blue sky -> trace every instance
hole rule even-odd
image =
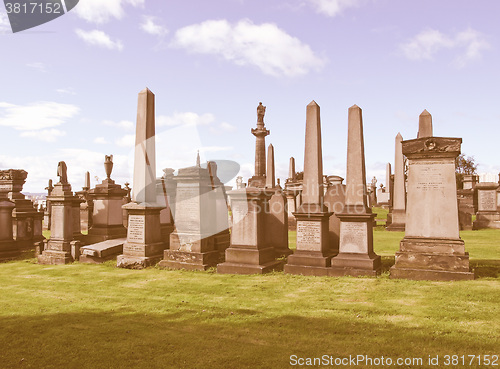
[[[255,141],[249,130],[256,125],[256,108],[260,100],[267,106],[265,122],[271,133],[265,141],[274,145],[278,178],[287,178],[289,156],[295,156],[298,170],[303,166],[306,105],[313,99],[321,106],[324,173],[345,176],[348,108],[355,103],[363,109],[367,178],[377,176],[379,183],[385,183],[385,163],[394,161],[394,138],[400,131],[404,139],[416,138],[419,115],[425,108],[433,115],[435,136],[463,137],[462,151],[475,157],[481,172],[499,173],[498,146],[500,113],[498,109],[500,80],[499,65],[500,25],[497,19],[500,5],[496,0],[463,1],[347,0],[219,0],[213,1],[81,0],[76,8],[65,16],[30,30],[13,34],[7,21],[4,7],[0,4],[0,43],[1,47],[0,106],[0,168],[23,168],[29,172],[25,191],[42,192],[49,178],[56,179],[57,162],[64,159],[68,166],[68,176],[74,190],[81,190],[86,170],[102,181],[104,154],[113,154],[115,159],[114,179],[122,184],[132,178],[132,157],[138,92],[147,86],[156,94],[157,139],[157,175],[166,167],[178,168],[194,164],[198,148],[203,160],[228,159],[238,161],[245,180],[252,175]]]

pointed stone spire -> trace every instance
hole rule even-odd
[[[197,167],[201,167],[201,163],[199,151],[198,149],[197,154],[196,165]]]
[[[323,204],[323,174],[322,155],[321,134],[320,111],[320,107],[314,100],[307,106],[306,113],[305,153],[304,158],[304,172],[303,183],[302,200],[303,204]]]
[[[90,173],[88,170],[85,175],[84,188],[85,189],[90,189]]]
[[[356,104],[349,109],[348,116],[348,133],[347,156],[346,187],[346,197],[345,204],[347,207],[351,206],[362,207],[367,211],[367,197],[365,163],[363,130],[362,111]]]
[[[268,147],[267,160],[267,169],[266,184],[266,188],[275,188],[275,171],[274,152],[274,148],[272,144],[271,143]]]
[[[294,157],[292,157],[290,158],[289,167],[289,174],[288,178],[292,181],[294,181],[296,178],[295,164],[295,160]]]
[[[391,163],[387,163],[386,166],[386,181],[385,186],[386,188],[386,192],[389,193],[391,192],[391,173],[392,175],[391,167]]]
[[[419,117],[419,129],[418,133],[417,138],[430,137],[434,136],[433,135],[432,117],[430,113],[426,110],[424,110]]]
[[[398,133],[395,139],[395,161],[394,184],[394,192],[393,209],[401,210],[405,210],[405,187],[404,170],[404,166],[402,148],[402,143],[403,139],[400,133]]]
[[[155,150],[155,96],[147,87],[138,94],[138,105],[136,131],[136,139],[134,165],[133,190],[133,200],[137,203],[156,203],[156,173]]]

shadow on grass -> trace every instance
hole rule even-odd
[[[91,313],[21,316],[0,318],[2,337],[0,357],[2,368],[46,368],[50,367],[83,368],[130,368],[134,367],[163,368],[288,368],[291,354],[303,357],[366,355],[373,357],[421,357],[425,360],[430,355],[446,355],[472,352],[477,355],[494,353],[498,348],[498,338],[482,339],[477,333],[457,332],[442,332],[404,324],[384,323],[376,324],[367,317],[354,315],[350,318],[336,316],[332,318],[310,318],[290,315],[264,319],[259,318],[260,312],[253,310],[233,310],[196,311],[189,309],[174,313],[142,314],[135,312],[111,313]],[[372,366],[359,366],[367,369]]]

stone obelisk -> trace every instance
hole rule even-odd
[[[390,225],[385,228],[389,231],[405,231],[406,213],[406,190],[405,185],[404,162],[402,150],[402,143],[403,139],[400,133],[398,133],[395,139],[395,151],[394,174],[394,181],[393,198],[391,212],[391,217],[392,221]]]
[[[265,137],[270,134],[270,131],[265,128],[264,118],[266,109],[266,107],[262,105],[262,102],[259,102],[257,109],[257,128],[251,130],[252,134],[256,137],[255,156],[255,175],[249,179],[248,184],[249,187],[253,187],[260,188],[265,187],[266,181],[266,160]]]
[[[362,111],[358,106],[355,105],[349,108],[348,120],[347,168],[346,173],[346,190],[345,205],[343,211],[335,215],[341,220],[340,229],[339,254],[332,259],[330,275],[335,276],[347,275],[358,276],[363,275],[374,276],[381,272],[381,258],[373,252],[373,226],[375,215],[367,205],[367,196],[364,145]]]
[[[400,251],[396,253],[395,264],[391,269],[391,278],[400,278],[418,280],[467,280],[474,279],[474,274],[469,271],[469,256],[465,249],[464,241],[460,238],[459,231],[457,192],[455,173],[455,159],[460,154],[462,138],[432,137],[432,116],[425,110],[420,116],[418,139],[402,141],[402,152],[409,160],[408,181],[408,194],[405,236],[400,245]]]
[[[297,222],[297,245],[295,253],[289,256],[285,269],[285,273],[309,275],[328,275],[331,258],[333,254],[329,240],[329,218],[332,214],[327,208],[324,203],[323,174],[320,115],[320,106],[313,100],[306,108],[306,122],[304,168],[302,203],[294,215]]]
[[[117,266],[128,268],[143,268],[155,264],[162,259],[164,250],[167,246],[161,236],[160,211],[165,207],[156,203],[156,173],[155,150],[155,95],[147,88],[139,93],[136,130],[136,139],[134,163],[133,188],[133,200],[122,207],[128,211],[128,219],[127,240],[123,247],[123,255],[119,255],[117,259]]]

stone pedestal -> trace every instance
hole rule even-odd
[[[65,264],[70,263],[77,259],[79,254],[78,250],[81,242],[73,239],[74,233],[73,231],[74,227],[74,203],[80,201],[77,197],[73,195],[70,184],[63,179],[61,179],[62,182],[57,183],[48,199],[51,203],[52,210],[51,223],[51,235],[50,239],[44,241],[44,247],[41,255],[38,255],[38,264]]]
[[[247,188],[231,191],[228,193],[231,203],[231,207],[233,214],[233,225],[231,237],[231,245],[226,251],[225,262],[217,265],[217,272],[225,274],[261,274],[281,269],[283,264],[275,259],[275,252],[273,247],[267,243],[268,238],[267,233],[272,231],[267,224],[269,194],[264,190],[255,188]]]
[[[285,257],[293,253],[289,248],[288,243],[288,223],[287,200],[280,186],[274,189],[268,189],[266,190],[272,194],[269,201],[269,215],[267,223],[268,226],[271,231],[267,233],[269,237],[269,244],[275,249],[276,257]]]
[[[494,182],[484,182],[476,184],[475,189],[477,193],[478,212],[476,214],[476,219],[473,224],[473,229],[478,230],[476,229],[493,228],[500,229],[500,216],[498,200],[498,196],[499,184]]]
[[[339,253],[331,261],[331,267],[329,275],[334,276],[350,275],[355,276],[375,276],[381,272],[381,258],[373,252],[373,227],[375,216],[367,205],[367,197],[364,145],[362,110],[354,104],[349,110],[347,156],[346,186],[345,205],[343,211],[336,215],[340,221],[340,230]]]
[[[339,183],[334,183],[329,185],[326,191],[325,195],[324,202],[327,207],[329,212],[334,213],[329,219],[329,241],[332,250],[334,254],[338,254],[339,249],[340,233],[340,219],[335,215],[342,213],[344,208],[345,202],[345,185],[342,184],[342,177],[337,177],[341,179]]]
[[[149,266],[153,266],[162,259],[166,245],[162,238],[160,224],[160,211],[164,208],[159,205],[143,203],[139,204],[132,202],[123,206],[128,212],[128,219],[127,240],[123,246],[123,254],[117,257],[117,266],[122,268],[141,269]]]
[[[93,208],[92,225],[88,232],[86,239],[87,244],[97,243],[107,240],[127,237],[127,231],[123,224],[123,216],[122,209],[124,197],[127,195],[127,191],[123,189],[111,179],[107,178],[93,189],[89,191],[89,196],[93,203]]]
[[[265,137],[270,134],[270,131],[265,128],[264,117],[266,107],[259,103],[257,110],[258,119],[256,128],[251,130],[252,134],[256,137],[255,156],[255,175],[248,180],[248,187],[252,187],[261,188],[265,187],[266,183],[266,158]]]
[[[177,184],[177,188],[175,208],[175,230],[170,236],[170,249],[165,251],[160,267],[173,269],[206,270],[217,265],[219,258],[219,253],[215,246],[216,222],[216,214],[215,199],[209,170],[197,166],[179,169],[179,173],[175,180]]]
[[[459,232],[457,194],[455,172],[455,159],[460,153],[461,139],[423,136],[421,126],[419,139],[403,141],[403,152],[409,160],[407,218],[405,236],[400,245],[400,251],[396,253],[395,264],[391,269],[391,278],[401,278],[419,280],[453,280],[474,279],[474,274],[469,271],[469,257],[464,247],[464,242],[460,239]]]
[[[170,246],[170,236],[174,229],[174,216],[176,192],[176,183],[174,179],[174,169],[170,168],[163,169],[164,174],[161,178],[157,180],[156,188],[157,196],[157,203],[165,207],[160,211],[160,218],[162,238],[167,245],[167,250]]]
[[[15,206],[13,202],[8,200],[7,198],[0,198],[0,261],[8,260],[17,257],[20,253],[18,248],[13,238],[12,217],[12,212]]]

